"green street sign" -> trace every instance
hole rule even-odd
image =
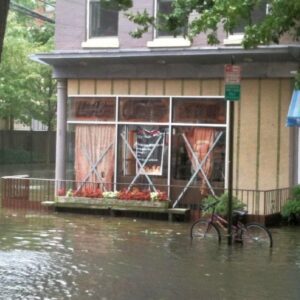
[[[225,87],[225,100],[232,101],[236,101],[240,100],[240,84],[226,84]]]

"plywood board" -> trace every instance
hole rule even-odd
[[[82,95],[94,95],[95,93],[95,84],[96,84],[95,80],[86,79],[83,79],[79,80],[79,93]]]
[[[133,95],[146,95],[146,80],[130,80],[130,94]]]
[[[279,86],[279,80],[272,80],[266,79],[261,81],[261,98],[260,96],[261,103],[260,126],[260,133],[259,140],[260,138],[259,161],[259,182],[258,189],[271,189],[276,187],[277,165],[277,155],[278,147],[277,149],[278,134],[277,130],[278,124],[278,116]]]
[[[112,94],[112,80],[97,80],[96,83],[96,94],[99,95],[108,95]]]
[[[75,79],[68,79],[67,88],[68,86],[67,91],[68,95],[78,95],[79,93],[79,80]]]

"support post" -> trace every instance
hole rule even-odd
[[[56,143],[56,158],[55,173],[56,191],[56,195],[58,190],[65,188],[65,184],[64,180],[66,179],[66,139],[67,117],[67,83],[66,79],[58,79],[57,82],[57,120]]]
[[[228,245],[232,245],[232,200],[233,178],[233,149],[234,139],[233,141],[234,133],[234,101],[229,101],[229,145],[228,149],[229,153],[228,158],[228,213],[227,211],[228,219]]]

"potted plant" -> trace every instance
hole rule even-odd
[[[220,196],[212,197],[214,196],[209,195],[207,198],[203,199],[203,205],[205,206],[209,206],[209,205],[217,200],[219,200],[220,201],[216,204],[215,211],[215,212],[223,216],[226,216],[228,211],[228,192],[224,193]],[[244,209],[245,205],[245,204],[241,202],[238,198],[234,197],[232,197],[232,209],[236,210],[240,210]],[[211,213],[212,211],[212,207],[205,212],[206,213]]]

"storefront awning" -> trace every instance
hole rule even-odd
[[[300,90],[294,90],[288,112],[286,125],[289,127],[294,126],[300,126]]]

